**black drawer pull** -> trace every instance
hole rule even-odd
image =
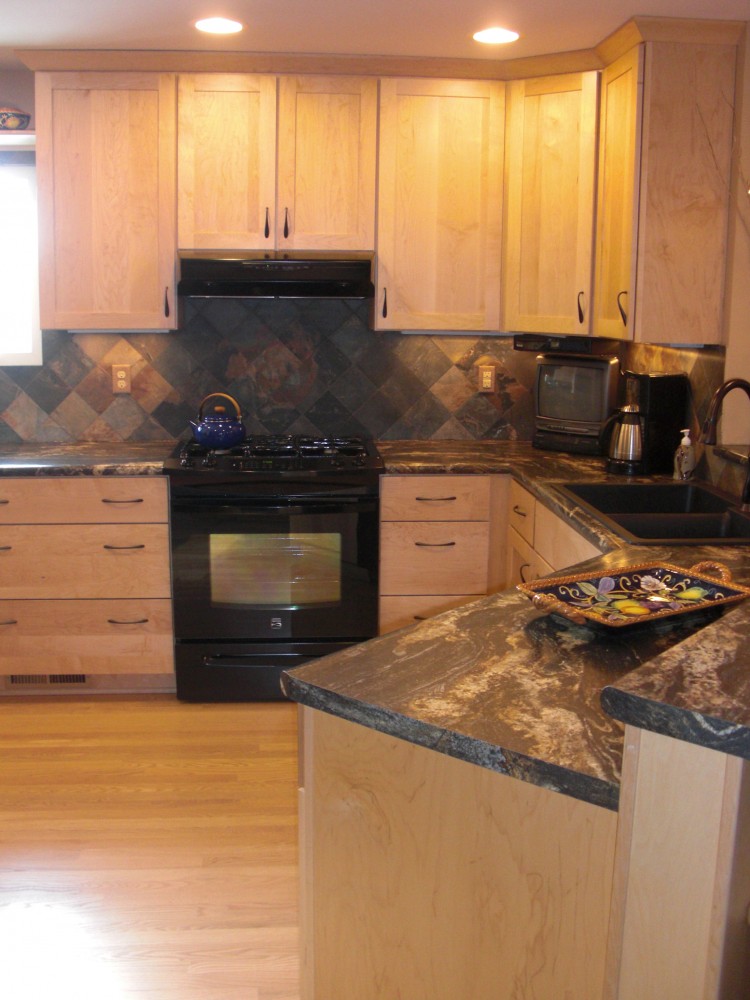
[[[124,499],[120,499],[102,498],[101,502],[108,504],[127,504],[140,503],[145,502],[143,498]]]
[[[146,617],[141,619],[133,620],[129,621],[123,620],[107,619],[107,622],[114,625],[136,625],[148,623],[149,620]]]
[[[127,550],[144,549],[146,544],[126,545],[120,545],[104,544],[103,548],[107,550]]]
[[[516,504],[513,508],[513,512],[519,516],[524,517],[528,516],[526,512]]]
[[[530,568],[530,564],[526,563],[522,563],[519,569],[519,575],[522,583],[526,583],[528,582],[525,575],[524,571]]]
[[[0,626],[7,626],[14,625],[18,624],[18,621],[14,619],[7,619],[9,620],[0,621]]]
[[[0,498],[0,505],[6,505],[10,503],[10,500],[8,499],[4,499]]]
[[[0,546],[0,551],[10,551],[13,547],[9,545],[4,545],[6,546]]]
[[[453,501],[457,500],[457,496],[431,497],[420,496],[416,496],[415,500],[422,502],[432,502],[449,501]]]
[[[420,547],[448,547],[457,545],[455,541],[451,541],[440,543],[432,543],[420,542],[418,541],[413,544]]]
[[[414,615],[413,618],[416,621],[423,621],[428,620],[428,616],[422,615]]]

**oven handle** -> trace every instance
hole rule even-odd
[[[200,502],[178,498],[172,499],[172,510],[177,513],[200,514],[219,514],[225,511],[234,514],[252,517],[260,517],[268,515],[334,514],[354,509],[365,512],[378,510],[378,502],[376,498],[337,498],[333,500],[316,499],[299,503],[274,505],[254,502],[252,498],[236,498],[228,503],[225,498],[209,500],[205,498]]]

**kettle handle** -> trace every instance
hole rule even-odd
[[[598,443],[601,453],[604,454],[608,447],[614,425],[621,414],[621,410],[619,408],[609,416],[603,425],[599,433],[598,439]]]
[[[242,416],[240,406],[235,398],[225,393],[218,392],[210,394],[203,399],[200,405],[199,410],[198,419],[202,420],[204,416],[204,408],[209,401],[213,399],[222,398],[230,402],[233,406],[236,412],[236,419],[241,420]]]

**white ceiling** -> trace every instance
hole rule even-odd
[[[0,0],[0,66],[7,69],[20,68],[12,53],[15,48],[151,49],[432,56],[485,59],[513,58],[591,48],[634,15],[719,19],[750,21],[750,0],[550,0],[54,0]],[[199,17],[218,14],[233,17],[247,26],[238,36],[211,39],[193,30],[192,22]],[[471,37],[475,30],[500,23],[521,33],[521,39],[513,45],[498,48],[478,45]]]

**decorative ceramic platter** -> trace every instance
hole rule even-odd
[[[519,584],[518,589],[529,597],[536,606],[542,610],[562,615],[579,624],[594,624],[611,628],[619,628],[697,611],[743,600],[750,595],[750,588],[732,582],[730,570],[720,562],[703,561],[687,569],[667,564],[643,564],[625,567],[607,575],[551,577],[528,584]]]

